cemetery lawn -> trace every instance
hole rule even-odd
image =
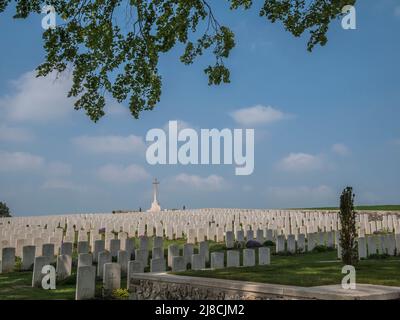
[[[76,278],[76,273],[74,273],[68,278],[58,283],[55,290],[45,290],[41,288],[31,288],[32,278],[32,271],[25,272],[15,272],[0,274],[0,300],[75,300]],[[97,280],[96,285],[96,299],[101,299],[101,290],[102,284],[101,280]],[[121,279],[121,284],[126,285],[126,278]]]
[[[32,278],[32,271],[28,272],[16,272],[0,274],[0,300],[32,300],[75,299],[75,284],[69,285],[58,286],[56,290],[45,290],[41,288],[31,288]]]
[[[308,287],[326,285],[340,284],[344,275],[341,271],[343,265],[340,261],[336,259],[337,255],[336,251],[330,251],[328,252],[299,254],[288,256],[271,255],[271,264],[267,266],[263,266],[232,268],[219,269],[215,270],[187,271],[174,274],[190,276],[225,279],[277,284]],[[372,259],[362,260],[356,268],[356,283],[393,286],[400,286],[400,257],[390,257],[383,259]]]

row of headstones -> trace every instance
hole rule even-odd
[[[284,221],[288,219],[290,224],[293,222],[298,225],[302,222],[317,221],[321,225],[331,220],[337,220],[337,213],[306,212],[294,211],[255,210],[239,210],[211,209],[209,210],[188,210],[184,212],[169,212],[153,214],[126,214],[121,216],[108,214],[100,214],[51,217],[34,217],[26,218],[8,219],[8,222],[19,221],[21,226],[38,223],[53,228],[59,225],[65,226],[67,220],[69,228],[73,225],[87,228],[104,224],[124,225],[126,217],[132,222],[139,223],[141,220],[144,224],[148,222],[156,223],[157,221],[174,222],[174,217],[188,217],[184,221],[190,221],[192,217],[197,220],[209,220],[215,217],[217,221],[227,221],[233,219],[243,224],[257,220],[263,219],[264,221],[274,219],[279,222],[279,226],[285,225]],[[383,227],[387,219],[391,224],[395,218],[398,220],[395,215],[384,215],[382,221]],[[364,218],[362,222],[366,222]]]
[[[312,251],[315,246],[326,244],[329,248],[334,246],[334,232],[322,233],[309,233],[306,246],[305,234],[292,235],[288,235],[287,240],[284,235],[275,235],[272,230],[266,230],[266,238],[262,239],[272,240],[276,240],[276,252],[282,252],[287,251],[292,252],[301,251]],[[124,249],[130,257],[133,254],[147,266],[149,254],[148,250],[150,242],[148,237],[142,235],[139,239],[139,249],[135,251],[134,239],[125,239],[121,248],[121,239],[111,239],[107,242],[103,240],[95,240],[93,246],[93,257],[96,262],[100,252],[107,249],[112,257],[117,257],[120,250]],[[35,246],[24,246],[22,252],[22,269],[26,270],[30,268],[36,255],[35,252]],[[159,258],[163,257],[163,237],[154,237],[152,258]],[[55,249],[54,244],[43,244],[41,252],[37,254],[49,257],[49,259],[53,259],[55,255]],[[185,264],[189,263],[194,250],[193,244],[188,243],[184,245],[183,252],[185,259]],[[60,248],[60,255],[68,255],[72,256],[73,250],[73,244],[69,242],[63,242]],[[168,249],[168,266],[172,267],[172,256],[179,255],[179,247],[176,245],[170,245]],[[83,253],[89,253],[90,247],[88,241],[79,241],[77,249],[78,254]],[[233,232],[229,231],[226,234],[226,246],[229,250],[234,247],[234,239]],[[199,243],[199,253],[208,256],[208,242],[203,241]],[[263,230],[257,230],[256,240],[264,236]],[[238,231],[235,238],[241,240],[242,232]],[[251,233],[248,233],[248,238],[251,239]]]
[[[45,256],[51,261],[54,261],[54,257],[59,255],[53,243],[48,243],[41,246],[40,250],[37,250],[37,247],[32,245],[24,246],[22,249],[22,270],[29,270],[33,265],[35,257]],[[18,256],[15,247],[7,247],[2,249],[0,272],[2,273],[14,271],[15,263],[15,257]],[[94,243],[92,252],[94,261],[97,261],[98,254],[106,249],[106,242],[103,240],[95,240]],[[116,257],[121,248],[121,240],[117,239],[111,239],[108,243],[108,248],[112,257]],[[73,257],[73,244],[70,242],[61,243],[59,252],[61,256],[65,255]],[[123,248],[127,253],[129,255],[133,255],[135,248],[134,239],[125,239]],[[77,247],[77,253],[81,254],[90,253],[90,248],[88,241],[79,241]],[[139,243],[140,248],[148,248],[148,239],[144,237],[141,237]],[[154,244],[158,246],[162,246],[163,238],[154,238]]]
[[[273,221],[274,227],[281,230],[286,234],[293,232],[292,226],[297,226],[303,224],[320,227],[327,224],[329,220],[336,221],[338,218],[333,215],[323,214],[314,212],[309,214],[307,219],[307,214],[295,211],[293,212],[282,212],[279,214],[273,211],[263,211],[228,210],[217,210],[214,212],[225,212],[226,218],[217,220],[222,221],[226,221],[222,223],[223,227],[218,227],[219,229],[212,228],[206,232],[216,232],[218,237],[221,233],[221,228],[229,231],[232,227],[232,220],[237,224],[242,222],[245,232],[249,223],[256,222],[255,224],[260,224],[260,218],[262,222]],[[209,226],[214,222],[210,222],[210,218],[217,215],[211,214],[205,220],[203,212],[213,212],[213,210],[199,210],[197,214],[193,214],[198,211],[191,212],[187,211],[184,216],[171,211],[169,215],[164,214],[163,219],[167,221],[174,221],[173,216],[184,217],[188,215],[189,217],[193,216],[192,220],[187,220],[197,226],[196,220],[205,223]],[[91,227],[91,220],[109,221],[108,224],[114,227],[125,225],[122,219],[117,219],[111,215],[107,218],[98,218],[102,215],[93,215],[93,217],[86,215],[82,215],[83,222],[79,224],[87,227]],[[137,223],[135,229],[141,229],[145,230],[149,225],[154,225],[155,221],[161,221],[154,216],[153,219],[148,219],[149,215],[143,215],[136,219],[134,215],[124,215],[124,219],[128,219]],[[399,225],[399,221],[395,221],[395,215],[385,216],[383,220],[376,223],[379,229],[380,224],[384,225],[393,226]],[[163,228],[169,238],[174,234],[173,228],[174,224],[166,222]],[[195,230],[200,241],[204,240],[198,234],[202,228],[204,235],[206,227],[202,226],[195,229]],[[369,220],[363,215],[362,222],[364,223]],[[153,224],[146,224],[146,221],[153,221]],[[74,217],[73,221],[79,221],[79,218]],[[92,225],[100,225],[101,223],[97,222]],[[374,221],[371,221],[367,224],[374,224]],[[119,224],[112,221],[120,221]],[[235,219],[237,215],[240,219]],[[190,233],[187,230],[183,232]],[[53,222],[53,227],[56,225]],[[187,224],[183,223],[181,226]],[[252,228],[255,230],[254,225]],[[228,214],[230,211],[232,214]],[[312,220],[306,220],[312,218]],[[246,213],[241,213],[242,211]]]
[[[127,270],[123,269],[124,264],[121,263],[120,258],[121,250],[118,254],[119,261],[116,263],[111,262],[111,255],[107,252],[101,252],[98,259],[99,263],[97,267],[97,276],[103,279],[103,296],[110,296],[114,290],[121,288],[121,277],[126,271],[128,287],[128,289],[132,273],[143,273],[145,267],[142,261],[134,260],[127,262]],[[92,254],[80,254],[78,260],[75,298],[78,300],[91,299],[95,297],[96,281],[96,267],[92,265]],[[35,257],[32,281],[32,287],[41,287],[44,275],[42,272],[43,268],[51,262],[49,257]],[[71,256],[67,255],[59,255],[57,259],[56,275],[58,280],[64,279],[71,274],[72,264]],[[224,252],[211,252],[211,269],[225,268],[225,259]],[[251,267],[256,265],[256,255],[254,249],[243,249],[243,267]],[[226,267],[240,267],[240,252],[235,250],[231,250],[227,252],[227,260]],[[205,269],[205,256],[201,254],[193,254],[191,258],[192,270],[198,270]],[[270,264],[270,248],[262,247],[258,249],[258,265],[266,265]],[[186,271],[185,260],[183,256],[172,256],[172,272]],[[151,272],[164,272],[166,263],[165,258],[153,258],[151,261]]]
[[[306,238],[306,234],[301,234],[278,235],[274,234],[273,230],[267,228],[266,233],[266,237],[264,238],[263,230],[257,230],[257,235],[255,240],[260,243],[264,241],[276,241],[276,252],[282,252],[287,251],[293,253],[297,251],[303,252],[306,251],[311,251],[318,245],[324,245],[328,247],[334,247],[338,242],[338,237],[339,233],[331,232],[308,233]],[[229,249],[235,247],[235,238],[232,231],[228,231],[226,234],[226,247]],[[243,232],[237,231],[236,234],[236,241],[244,241]]]
[[[385,234],[381,235],[372,235],[365,237],[358,237],[358,252],[359,258],[366,258],[369,256],[377,254],[387,254],[391,256],[400,255],[400,234]]]
[[[105,262],[104,257],[107,256],[107,252],[100,253],[99,260],[98,270],[103,270],[103,295],[108,296],[115,290],[120,288],[121,282],[121,275],[124,269],[120,263]],[[88,296],[84,290],[85,295],[82,295],[83,288],[88,286],[89,280],[82,277],[93,279],[95,270],[90,270],[86,267],[78,267],[78,272],[76,294],[76,299],[88,299],[93,298],[94,292],[94,286],[91,291],[92,295]],[[187,261],[185,256],[171,255],[176,253],[176,247],[170,246],[168,259],[171,263],[172,272],[181,272],[187,270]],[[130,275],[134,273],[144,273],[145,264],[142,260],[128,261],[127,275],[128,287],[131,279]],[[190,260],[192,270],[201,270],[206,268],[207,256],[201,253],[191,255]],[[150,272],[165,272],[167,262],[164,256],[150,259]],[[225,256],[224,252],[211,252],[211,269],[219,269],[225,267]],[[256,255],[254,249],[243,249],[243,262],[242,266],[247,267],[251,267],[256,265]],[[240,251],[232,250],[227,251],[226,267],[240,267]],[[270,264],[270,250],[266,247],[257,248],[258,252],[258,265],[266,265]],[[82,272],[86,273],[82,276],[79,276]]]

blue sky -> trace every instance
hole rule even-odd
[[[33,16],[25,21],[12,21],[10,12],[0,15],[0,36],[2,40],[0,55],[0,201],[6,201],[15,215],[30,215],[78,212],[106,212],[116,209],[148,209],[151,201],[151,180],[156,176],[160,181],[160,201],[163,208],[200,207],[279,208],[336,205],[340,191],[349,184],[354,187],[358,204],[400,203],[400,131],[399,127],[400,105],[400,44],[398,35],[400,28],[400,4],[396,0],[357,1],[357,30],[342,30],[339,21],[333,22],[328,35],[329,41],[325,47],[316,47],[312,54],[306,51],[306,37],[296,38],[284,31],[280,24],[272,24],[257,15],[256,10],[230,12],[220,3],[216,11],[220,23],[230,26],[236,35],[236,47],[226,65],[230,67],[232,83],[210,88],[202,69],[214,60],[207,54],[190,66],[181,65],[178,58],[182,48],[177,48],[161,58],[160,71],[163,78],[163,92],[161,101],[155,110],[142,113],[138,121],[127,113],[125,106],[111,103],[106,107],[109,113],[96,124],[91,122],[84,113],[73,109],[73,102],[64,97],[70,83],[67,76],[55,83],[50,79],[34,79],[33,69],[43,61],[41,15]],[[169,120],[180,120],[184,126],[195,128],[240,128],[244,126],[255,129],[255,170],[251,176],[234,176],[234,166],[225,165],[189,166],[177,165],[151,166],[146,163],[144,138],[148,129],[165,127]],[[246,117],[233,117],[240,110]]]

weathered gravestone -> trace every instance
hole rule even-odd
[[[32,287],[41,287],[42,285],[42,280],[44,276],[44,274],[42,274],[42,271],[43,267],[50,264],[50,260],[48,256],[38,256],[40,257],[35,257],[34,264],[32,282]]]
[[[395,243],[395,238],[394,234],[386,234],[385,236],[384,243],[386,251],[390,256],[394,256],[395,254],[395,248],[396,250]]]
[[[134,259],[135,248],[135,244],[134,239],[128,239],[130,238],[124,240],[125,244],[124,248],[127,253],[129,261]]]
[[[264,241],[264,231],[260,229],[257,229],[256,232],[256,241],[258,241],[261,245]]]
[[[297,242],[297,248],[299,252],[304,252],[305,250],[305,234],[301,233],[299,235],[298,233]]]
[[[72,263],[72,257],[69,255],[61,255],[57,256],[57,261],[56,270],[57,278],[58,280],[62,280],[66,278],[71,275]]]
[[[378,253],[381,254],[387,254],[387,252],[385,244],[385,237],[386,239],[385,235],[379,235],[378,237],[377,235],[378,241]]]
[[[0,273],[4,273],[11,272],[14,270],[15,264],[15,248],[11,247],[7,247],[2,249],[1,263],[0,268],[1,266]]]
[[[103,240],[95,240],[94,243],[93,256],[93,260],[94,262],[98,262],[99,253],[105,251],[105,241]]]
[[[367,258],[367,250],[366,241],[364,237],[360,237],[359,239],[358,237],[358,255],[360,259],[363,258]]]
[[[277,236],[276,247],[276,252],[284,252],[285,250],[285,236],[283,235],[279,235]]]
[[[203,241],[199,243],[199,254],[203,255],[205,258],[206,263],[209,262],[210,259],[209,250],[208,242],[207,241]]]
[[[33,267],[35,257],[36,247],[34,246],[28,245],[30,246],[24,246],[22,250],[22,270],[31,270]]]
[[[129,289],[133,274],[138,273],[143,273],[144,271],[144,266],[142,262],[140,261],[136,261],[129,261],[128,264],[127,284],[127,286],[128,290]]]
[[[79,254],[78,259],[78,268],[82,266],[91,266],[93,262],[93,258],[92,254],[88,253],[81,253],[83,254]]]
[[[194,270],[200,270],[205,268],[205,258],[203,255],[199,254],[194,254],[192,255],[191,264],[191,269]]]
[[[60,253],[62,255],[68,255],[72,256],[73,250],[73,246],[72,242],[64,242],[61,244]]]
[[[172,258],[175,256],[179,256],[179,246],[175,244],[172,244],[168,246],[168,266],[171,267],[172,267]]]
[[[308,252],[314,251],[313,250],[317,244],[317,233],[308,233],[307,242],[307,248]]]
[[[118,252],[120,249],[120,241],[122,240],[116,239],[111,239],[110,242],[110,253],[112,257],[117,257],[118,253]]]
[[[129,279],[129,275],[133,273],[143,273],[144,271],[145,266],[144,265],[142,262],[142,261],[135,260],[133,261],[129,261],[128,264],[128,277]]]
[[[261,265],[269,265],[270,263],[270,249],[267,247],[262,247],[258,248],[258,264]]]
[[[112,295],[113,291],[117,289],[120,289],[121,285],[121,266],[117,263],[106,263],[104,264],[104,268],[103,275],[104,273],[103,282],[103,295],[104,297],[108,297]]]
[[[295,253],[296,251],[296,245],[295,236],[293,234],[289,234],[291,235],[288,235],[287,242],[287,251],[291,253]]]
[[[126,275],[127,274],[128,264],[128,256],[127,252],[123,250],[119,250],[117,256],[117,262],[120,264],[121,268],[121,273],[122,275]]]
[[[95,297],[96,279],[96,266],[82,265],[77,268],[77,278],[76,285],[75,300],[83,300],[92,299]]]
[[[273,230],[271,229],[266,229],[266,241],[273,241]]]
[[[150,249],[149,248],[149,244],[148,237],[144,236],[140,236],[139,239],[139,249],[146,250]]]
[[[150,264],[150,272],[156,273],[157,272],[165,272],[166,270],[166,262],[164,258],[152,258]]]
[[[219,269],[224,268],[224,252],[212,252],[211,255],[211,268],[214,269]]]
[[[141,261],[146,268],[148,265],[148,263],[149,251],[146,249],[136,249],[135,252],[135,260],[140,261]]]
[[[367,238],[368,252],[368,256],[372,255],[377,254],[377,253],[376,236],[368,236]]]
[[[89,253],[89,245],[88,241],[79,241],[77,246],[77,250],[78,254],[83,253]]]
[[[98,256],[98,264],[97,273],[98,277],[103,278],[104,265],[107,263],[111,263],[112,262],[112,258],[110,253],[107,251],[102,251],[104,252],[100,252]]]
[[[187,265],[185,262],[185,257],[183,256],[174,256],[172,260],[172,272],[177,272],[186,271],[186,267]]]
[[[55,250],[54,244],[50,243],[46,243],[48,244],[43,244],[42,249],[42,256],[45,256],[49,258],[50,263],[52,263],[54,262]]]
[[[330,248],[334,248],[334,232],[331,231],[327,233],[327,246]]]
[[[234,236],[233,231],[227,231],[225,236],[226,248],[229,249],[233,248],[234,246]]]
[[[189,263],[191,263],[191,256],[193,255],[194,251],[194,245],[191,243],[187,243],[183,245],[183,255],[185,263],[186,266]]]
[[[153,247],[154,248],[163,248],[163,237],[156,236],[155,238],[154,236]]]
[[[161,247],[156,247],[152,249],[152,258],[158,259],[160,258],[164,258],[164,249]]]
[[[237,230],[236,233],[236,240],[240,242],[244,242],[245,241],[244,238],[244,231],[242,230]]]
[[[243,265],[244,267],[248,267],[255,266],[255,250],[253,249],[244,249],[243,252]]]
[[[325,237],[326,233],[324,232],[318,232],[317,235],[318,239],[317,237],[318,241],[318,245],[325,246]]]
[[[235,250],[230,250],[228,251],[227,252],[227,267],[239,267],[240,265],[240,252]]]

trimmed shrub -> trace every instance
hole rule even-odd
[[[250,240],[246,242],[246,248],[255,248],[262,247],[262,243],[261,245],[258,241],[252,240]]]

